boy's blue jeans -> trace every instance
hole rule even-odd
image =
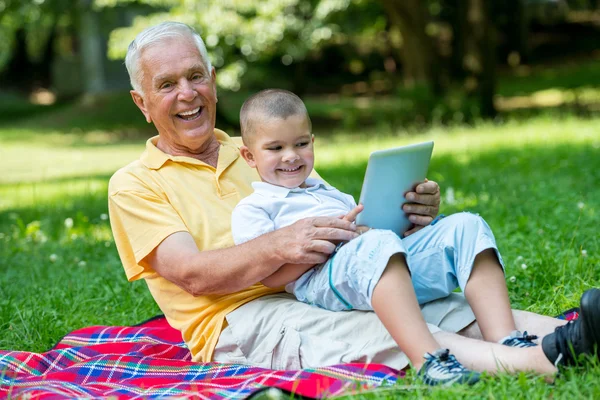
[[[487,249],[494,249],[503,269],[502,259],[497,249],[493,233],[485,221],[477,215],[469,213],[458,213],[442,219],[437,219],[434,223],[403,239],[390,231],[372,229],[342,246],[338,250],[327,262],[308,271],[297,280],[287,285],[286,290],[296,296],[300,301],[333,311],[350,310],[372,310],[371,300],[373,291],[388,263],[390,256],[400,253],[405,255],[418,302],[422,304],[445,297],[459,287],[464,290],[471,273],[476,255]]]

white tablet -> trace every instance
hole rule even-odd
[[[417,184],[424,181],[426,177],[433,148],[433,141],[373,152],[369,158],[359,202],[364,205],[364,209],[357,217],[356,224],[378,229],[390,229],[400,236],[410,228],[411,224],[401,206],[408,201],[404,197],[407,192],[413,191]]]

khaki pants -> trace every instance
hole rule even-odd
[[[213,360],[220,362],[237,363],[278,370],[311,368],[343,363],[381,363],[400,370],[408,365],[408,358],[398,347],[373,311],[329,311],[299,302],[290,294],[284,293],[263,297],[246,304],[227,315],[228,325],[222,333],[215,350]],[[456,292],[447,297],[422,305],[422,312],[432,333],[442,330],[453,332],[458,332],[475,320],[474,316],[463,295]]]

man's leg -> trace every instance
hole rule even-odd
[[[535,333],[540,339],[554,331],[556,327],[564,325],[567,321],[526,311],[516,310],[512,310],[513,317],[517,330]],[[474,339],[482,340],[483,338],[478,322],[475,321],[462,330],[458,332],[459,335]]]
[[[502,372],[518,372],[516,371],[534,372],[546,375],[554,375],[557,371],[553,364],[548,360],[540,346],[524,348],[516,348],[464,337],[459,335],[447,332],[436,332],[433,337],[444,347],[447,347],[465,367],[478,371],[486,371],[491,373]]]

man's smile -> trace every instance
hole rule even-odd
[[[205,107],[198,107],[191,110],[186,111],[176,114],[177,117],[183,120],[187,121],[191,121],[196,119],[201,115],[204,108]]]

